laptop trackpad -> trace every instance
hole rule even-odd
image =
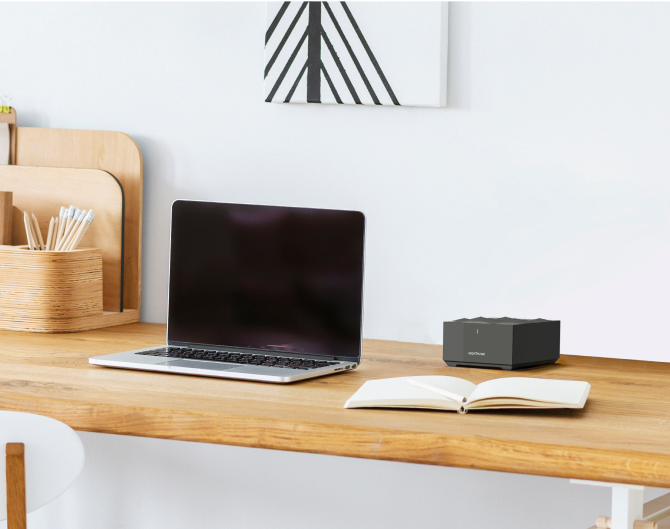
[[[219,371],[227,370],[239,367],[239,364],[229,364],[218,362],[197,361],[183,360],[176,360],[170,361],[157,365],[165,365],[169,367],[180,367],[196,369],[218,370]]]

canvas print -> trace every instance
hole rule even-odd
[[[320,103],[403,106],[446,106],[448,3],[433,2],[268,2],[266,18],[264,87],[266,102],[285,103]]]

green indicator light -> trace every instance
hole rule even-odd
[[[478,328],[477,330],[477,335],[478,333]]]

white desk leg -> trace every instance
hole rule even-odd
[[[612,522],[611,529],[633,529],[635,520],[642,520],[643,516],[643,486],[611,483],[580,480],[571,479],[571,483],[577,484],[610,487],[612,490],[612,513],[611,518]]]
[[[634,520],[642,520],[643,516],[643,488],[637,489],[633,489],[626,486],[614,486],[612,489],[612,529],[633,529]]]

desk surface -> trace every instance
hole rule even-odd
[[[280,385],[113,369],[88,365],[88,357],[164,344],[165,326],[141,323],[73,334],[47,335],[0,331],[0,409],[30,412],[54,417],[79,430],[327,454],[644,485],[670,488],[670,364],[570,356],[563,356],[557,365],[515,373],[447,367],[441,359],[441,346],[368,340],[364,344],[363,362],[357,371],[286,385]],[[368,379],[411,375],[453,375],[476,382],[506,376],[525,376],[585,380],[593,385],[584,410],[520,411],[482,411],[461,415],[452,412],[343,409],[344,402]]]

